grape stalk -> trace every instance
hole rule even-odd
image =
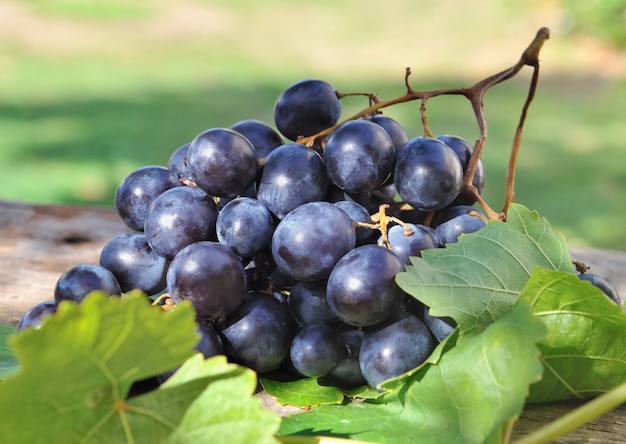
[[[296,142],[310,146],[317,145],[344,123],[374,114],[385,108],[398,104],[421,99],[420,113],[425,135],[432,137],[426,118],[426,104],[430,98],[443,95],[461,95],[467,98],[470,102],[476,118],[480,134],[476,140],[469,164],[463,179],[462,192],[472,196],[485,212],[490,219],[505,221],[508,208],[514,201],[514,194],[515,168],[521,143],[523,126],[526,119],[528,110],[536,92],[539,75],[539,53],[545,41],[549,39],[550,31],[547,27],[543,27],[538,30],[534,39],[523,52],[516,64],[500,72],[490,76],[469,87],[420,91],[413,89],[408,81],[412,70],[407,67],[405,73],[404,80],[406,92],[399,97],[387,100],[380,100],[375,93],[352,93],[336,92],[339,98],[356,95],[364,95],[369,98],[371,105],[354,115],[311,136],[299,138]],[[472,182],[478,165],[488,133],[486,120],[483,107],[483,97],[490,88],[517,75],[526,66],[532,67],[533,73],[527,95],[513,140],[507,174],[505,200],[502,209],[499,213],[492,209],[482,197]]]

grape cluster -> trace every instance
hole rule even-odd
[[[454,327],[453,320],[430,317],[427,308],[401,290],[394,277],[422,251],[456,242],[461,234],[481,230],[486,218],[475,208],[472,196],[462,192],[463,179],[474,147],[455,135],[409,137],[402,124],[378,113],[337,125],[342,107],[335,88],[322,80],[305,80],[287,87],[276,101],[274,112],[276,129],[258,120],[243,120],[228,128],[210,128],[173,151],[167,166],[146,166],[129,173],[120,183],[115,195],[116,212],[131,231],[113,238],[102,248],[99,264],[78,264],[62,275],[57,283],[53,300],[34,307],[23,318],[18,328],[39,326],[44,316],[53,314],[61,300],[81,301],[94,289],[116,296],[137,288],[154,299],[172,302],[190,301],[196,312],[201,339],[196,348],[207,357],[221,354],[262,374],[282,368],[310,377],[322,377],[339,386],[350,387],[366,384],[374,387],[421,364]],[[485,168],[480,159],[472,182],[480,194],[485,186]],[[336,126],[329,136],[304,144],[299,140]]]

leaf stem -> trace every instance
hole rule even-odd
[[[559,437],[568,433],[600,416],[625,402],[626,402],[626,382],[588,402],[565,415],[539,428],[532,433],[513,442],[512,444],[539,444],[548,443]]]

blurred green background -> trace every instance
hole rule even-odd
[[[289,1],[285,0],[175,1],[128,2],[124,0],[3,0],[0,4],[0,198],[34,202],[60,202],[111,206],[119,180],[138,166],[156,164],[165,165],[172,151],[209,127],[227,127],[242,119],[255,118],[273,124],[273,102],[285,87],[304,78],[322,78],[340,90],[376,92],[383,100],[403,94],[404,67],[412,67],[412,87],[419,90],[466,86],[515,63],[540,26],[548,26],[553,33],[541,52],[542,71],[537,95],[529,111],[517,171],[516,200],[546,216],[572,245],[626,250],[626,12],[625,0],[580,2],[561,0],[517,2],[497,0],[477,6],[462,0],[421,1],[399,0]],[[483,158],[487,171],[486,200],[496,209],[501,208],[509,150],[531,73],[529,68],[512,80],[492,88],[484,98],[489,133]],[[428,119],[434,134],[458,134],[473,142],[479,133],[468,102],[461,97],[439,97],[428,101]],[[393,107],[384,112],[404,124],[411,136],[422,135],[418,102]],[[348,97],[343,101],[345,118],[368,105],[363,98]]]

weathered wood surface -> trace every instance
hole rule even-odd
[[[111,238],[128,230],[120,220],[114,210],[107,208],[63,205],[34,205],[18,202],[0,201],[0,324],[16,324],[28,308],[39,302],[53,299],[54,287],[59,276],[70,267],[79,263],[97,263],[101,249]],[[555,442],[561,443],[601,443],[626,442],[626,406],[621,406]],[[591,271],[603,276],[615,285],[621,297],[626,296],[626,252],[581,248],[572,248],[572,258],[583,262],[591,267]],[[545,405],[527,406],[522,416],[513,429],[512,437],[519,437],[575,408],[580,403],[571,402]],[[271,408],[283,414],[293,411],[275,404],[271,398],[261,395],[263,402]]]

